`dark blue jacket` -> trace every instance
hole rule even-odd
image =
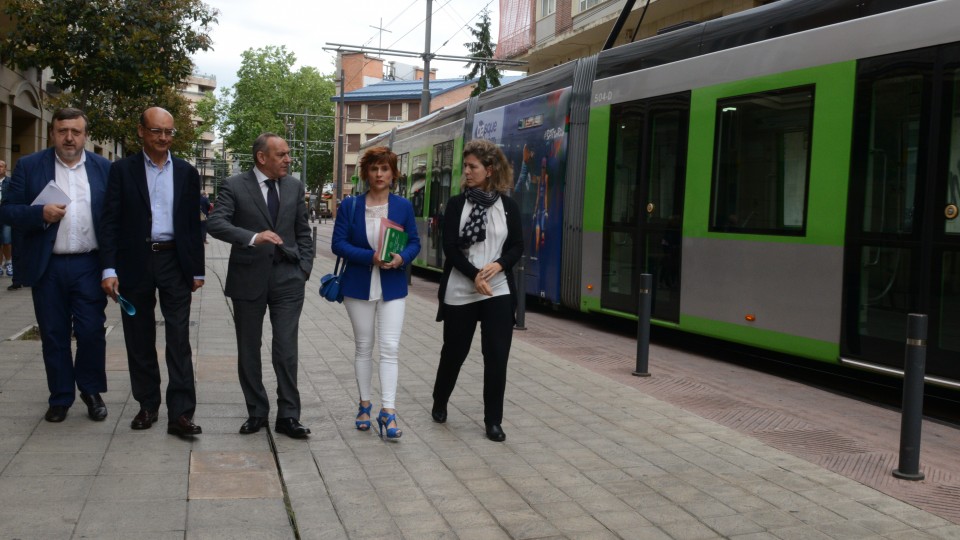
[[[365,195],[344,199],[337,214],[332,239],[332,252],[348,262],[341,285],[345,297],[368,300],[373,266],[372,261],[375,251],[367,240],[365,220]],[[404,198],[390,193],[388,201],[388,219],[402,225],[408,236],[408,244],[400,254],[404,262],[403,267],[387,270],[380,269],[382,297],[386,301],[407,297],[407,283],[405,267],[413,262],[420,250],[420,244],[412,204]],[[353,219],[348,224],[351,214]]]
[[[50,181],[55,179],[55,148],[49,148],[19,159],[12,178],[6,181],[10,183],[3,197],[0,207],[0,221],[13,225],[18,234],[22,235],[18,245],[17,264],[18,281],[24,285],[31,286],[42,277],[47,267],[59,227],[59,222],[47,226],[43,220],[43,206],[31,206],[31,203]],[[104,205],[110,162],[106,158],[85,150],[85,167],[90,190],[92,215],[98,243],[101,238],[100,220]]]

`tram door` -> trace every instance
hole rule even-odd
[[[902,369],[908,313],[928,314],[928,331],[926,373],[960,381],[960,146],[960,44],[868,59],[859,64],[845,259],[844,300],[844,324],[841,347],[843,356]]]
[[[617,105],[611,110],[611,137],[604,227],[602,307],[628,313],[638,313],[640,273],[651,273],[653,278],[652,318],[679,323],[683,201],[690,94],[685,93]]]

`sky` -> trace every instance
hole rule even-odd
[[[426,0],[352,0],[340,1],[322,0],[203,0],[206,4],[219,10],[218,23],[212,27],[213,50],[194,55],[195,72],[216,76],[218,89],[234,85],[242,54],[246,49],[285,45],[298,59],[294,69],[304,65],[316,67],[322,74],[334,74],[336,52],[322,50],[328,42],[344,45],[378,47],[381,39],[383,48],[420,52],[424,49],[425,37]],[[467,51],[463,44],[475,40],[469,30],[480,20],[480,12],[485,5],[490,11],[492,36],[495,43],[498,30],[499,1],[495,0],[433,0],[431,53],[467,56]],[[434,61],[430,68],[438,68],[438,79],[464,76],[468,71],[464,62]],[[406,58],[383,55],[387,59],[411,65],[421,65],[421,58]],[[385,30],[382,34],[375,28],[382,26]]]

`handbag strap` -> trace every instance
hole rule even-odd
[[[352,230],[352,223],[354,218],[356,202],[356,196],[345,199],[341,205],[341,206],[348,200],[352,201],[349,212],[347,226],[348,226],[347,237],[350,238]],[[341,258],[338,254],[333,274],[340,275],[346,270],[347,265],[347,261],[344,257],[342,268],[341,267]]]

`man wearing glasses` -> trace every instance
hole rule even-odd
[[[99,393],[107,391],[104,330],[106,299],[99,287],[100,272],[97,227],[104,203],[110,161],[85,149],[88,131],[87,118],[82,110],[66,108],[54,112],[51,133],[53,147],[22,157],[17,164],[0,206],[0,222],[13,225],[19,234],[16,272],[23,283],[31,287],[35,313],[41,337],[43,357],[50,395],[45,419],[50,422],[63,422],[75,399],[77,388],[92,420],[103,421],[109,413]],[[76,336],[76,355],[72,354],[71,335]]]
[[[173,115],[161,108],[153,106],[142,113],[137,130],[144,150],[114,163],[111,167],[101,225],[101,262],[103,269],[101,288],[114,300],[121,295],[135,307],[136,314],[121,313],[133,396],[140,403],[140,410],[131,423],[132,430],[147,429],[157,422],[161,398],[161,376],[157,357],[155,311],[157,290],[164,323],[166,344],[168,433],[180,436],[193,436],[201,433],[201,428],[193,422],[196,398],[189,330],[191,294],[204,284],[204,253],[195,196],[201,189],[198,171],[186,161],[172,156],[170,147],[176,134]]]

